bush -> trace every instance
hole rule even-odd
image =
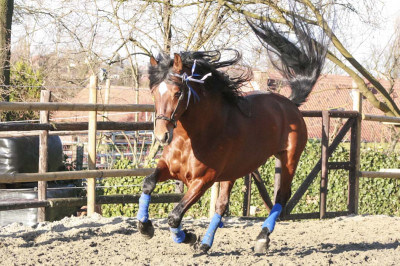
[[[383,214],[400,216],[400,193],[399,180],[394,179],[368,178],[360,178],[359,209],[359,214]],[[349,171],[341,170],[330,170],[328,184],[327,211],[347,211],[348,184]],[[363,148],[361,152],[361,169],[367,171],[376,171],[386,168],[400,168],[400,154],[396,153],[386,154],[383,149],[375,149]],[[299,163],[292,185],[292,192],[295,192],[318,161],[321,155],[320,141],[310,140],[307,145]],[[291,213],[319,212],[319,194],[320,178],[319,174]],[[103,194],[140,194],[143,178],[124,177],[126,178],[112,178],[104,180],[104,185],[129,185],[129,187],[120,187],[105,189]],[[229,214],[233,216],[242,216],[244,189],[244,178],[237,180],[232,191],[229,209]],[[103,205],[103,213],[107,216],[122,215],[135,216],[137,211],[137,204]],[[259,169],[269,195],[273,198],[273,188],[275,163],[272,157]],[[208,216],[210,200],[210,190],[208,190],[202,198],[188,210],[186,215],[195,217]],[[256,216],[264,217],[268,214],[258,193],[256,186],[252,183],[252,191],[251,206],[257,206]],[[173,208],[173,204],[151,204],[150,211],[150,217],[165,217]],[[349,160],[349,145],[341,144],[329,160],[333,162],[343,162]],[[174,184],[168,182],[167,185],[158,184],[154,193],[174,193]],[[130,161],[119,161],[115,167],[121,169],[130,167]]]
[[[39,70],[34,70],[31,65],[31,64],[25,61],[18,61],[13,64],[11,71],[11,86],[1,93],[4,95],[8,95],[9,101],[12,102],[23,102],[40,101],[40,93],[44,80],[43,73]],[[23,120],[38,119],[39,117],[38,112],[30,111],[3,111],[1,114],[2,120],[13,121]]]

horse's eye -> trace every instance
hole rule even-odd
[[[174,96],[177,98],[179,98],[181,96],[182,92],[180,91],[178,92],[176,92]]]

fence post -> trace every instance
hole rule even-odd
[[[329,111],[323,109],[322,114],[322,127],[321,150],[321,171],[320,194],[320,219],[325,218],[326,212],[326,207],[328,188],[328,164],[329,156],[328,154],[329,140],[330,118]]]
[[[39,137],[39,160],[38,173],[46,173],[48,170],[48,130],[41,130]],[[38,181],[38,201],[47,200],[47,181]],[[39,207],[37,215],[37,222],[44,222],[46,219],[45,210],[47,209],[44,207]],[[41,90],[40,98],[40,102],[49,102],[51,94],[49,90]],[[49,111],[40,111],[40,123],[49,123]]]
[[[89,111],[88,134],[88,170],[96,170],[96,141],[97,119],[97,111]],[[95,206],[96,182],[96,178],[87,178],[87,214],[88,216],[92,215],[95,211]],[[97,76],[90,76],[89,97],[89,103],[93,104],[97,104]]]
[[[359,192],[359,183],[360,161],[360,152],[361,130],[362,108],[362,96],[357,87],[356,83],[353,81],[352,97],[353,99],[353,110],[358,111],[359,114],[351,129],[350,160],[352,167],[349,173],[349,182],[348,209],[350,213],[358,214]]]
[[[104,138],[106,137],[102,134],[101,135],[101,143],[102,145],[100,162],[103,168],[107,168],[106,161],[107,163],[106,156],[108,150],[107,145],[107,144]],[[110,79],[106,79],[105,84],[104,104],[109,104],[110,88],[111,84]],[[108,121],[108,111],[104,111],[103,114],[103,122],[106,121]]]
[[[220,184],[219,182],[215,182],[212,187],[211,190],[210,208],[209,213],[209,217],[212,218],[215,213],[215,208],[218,197],[219,196]]]
[[[249,216],[250,214],[251,196],[251,174],[249,174],[244,177],[245,189],[243,204],[243,216]]]

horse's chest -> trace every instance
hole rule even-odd
[[[167,163],[169,167],[170,173],[172,176],[185,182],[189,182],[194,178],[202,176],[208,167],[198,160],[194,155],[193,151],[188,149],[180,149],[169,153],[167,157]]]

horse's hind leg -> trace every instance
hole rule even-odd
[[[277,155],[277,165],[280,165],[280,176],[278,175],[279,181],[277,185],[273,188],[275,189],[274,196],[275,204],[279,204],[283,207],[285,207],[287,203],[291,196],[291,184],[298,164],[301,154],[302,149],[300,152],[296,151],[285,151]],[[277,180],[274,181],[277,182]]]
[[[201,248],[200,246],[201,251],[206,252],[211,248],[217,228],[223,226],[223,223],[221,221],[224,213],[229,202],[230,194],[233,187],[235,181],[227,181],[221,182],[220,189],[220,193],[217,200],[216,205],[216,211],[211,221],[206,233],[203,238]]]
[[[275,202],[273,207],[268,217],[265,221],[262,226],[262,230],[258,236],[256,240],[256,244],[255,249],[256,253],[265,253],[268,248],[269,242],[269,235],[273,232],[275,225],[276,221],[279,217],[282,210],[285,206],[291,195],[291,185],[292,181],[301,153],[302,149],[297,150],[291,150],[282,152],[276,155],[276,162],[275,173],[276,171],[274,190]]]

